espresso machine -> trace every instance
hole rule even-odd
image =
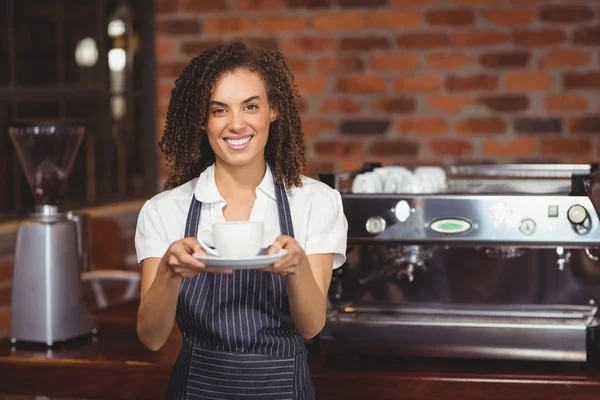
[[[326,325],[320,336],[321,349],[326,353],[360,353],[439,358],[466,358],[596,363],[600,358],[600,315],[598,305],[600,298],[600,174],[596,165],[567,165],[511,164],[387,167],[372,162],[360,170],[335,174],[322,174],[319,179],[340,191],[348,224],[347,262],[335,271],[329,293],[329,307]]]
[[[62,122],[26,122],[13,124],[7,129],[35,199],[35,211],[19,224],[15,248],[10,321],[10,336],[12,342],[42,343],[49,346],[96,333],[95,321],[88,313],[84,302],[81,282],[83,242],[77,215],[61,209],[60,205],[66,181],[85,133],[85,128],[78,123]]]

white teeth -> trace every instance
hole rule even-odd
[[[226,142],[233,145],[238,146],[244,145],[245,144],[250,141],[252,137],[250,136],[247,137],[243,139],[228,139],[230,138],[225,139]]]

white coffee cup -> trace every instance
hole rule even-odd
[[[221,222],[212,224],[213,241],[216,249],[220,257],[231,258],[247,258],[257,256],[261,250],[263,241],[264,229],[263,222],[257,221],[243,221],[233,222]]]

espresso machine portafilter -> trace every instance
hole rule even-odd
[[[79,216],[59,208],[67,178],[85,133],[85,128],[77,123],[61,121],[57,122],[26,122],[9,125],[9,134],[35,199],[35,211],[19,224],[15,249],[11,304],[10,335],[12,342],[44,343],[49,346],[96,333],[95,321],[86,309],[81,284],[81,274],[85,268],[83,264],[85,255],[81,250],[87,246],[80,223],[83,219]]]

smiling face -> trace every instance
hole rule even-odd
[[[209,104],[206,132],[211,146],[215,154],[217,162],[222,162],[236,167],[248,165],[258,161],[263,162],[265,147],[268,139],[270,123],[275,120],[274,110],[270,108],[268,101],[265,87],[261,79],[257,74],[244,70],[237,70],[226,74],[215,84]]]

